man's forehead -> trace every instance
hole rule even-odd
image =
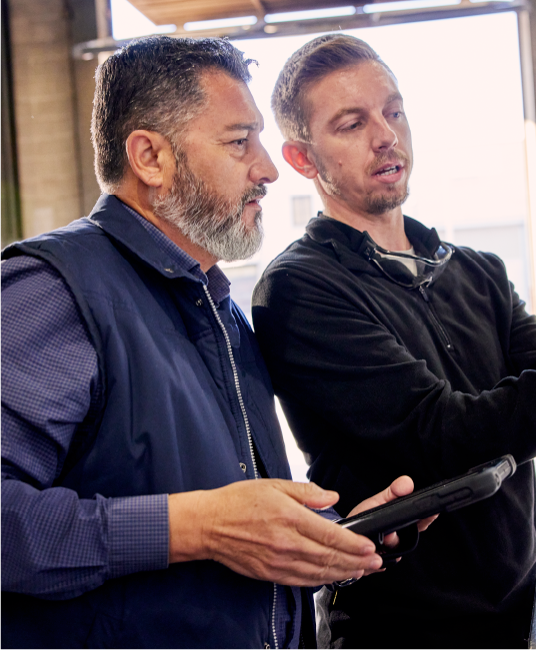
[[[319,110],[336,115],[363,110],[371,100],[380,101],[386,104],[396,100],[403,101],[395,76],[378,61],[363,61],[358,64],[333,71],[321,78],[307,90],[307,98],[311,115]]]
[[[248,86],[242,81],[234,78],[222,71],[211,71],[203,75],[202,83],[208,100],[205,110],[218,116],[219,129],[226,132],[239,131],[255,131],[264,129],[264,120],[252,96]]]
[[[367,60],[354,65],[345,67],[331,72],[320,78],[317,84],[313,84],[312,91],[314,96],[316,90],[322,87],[329,87],[337,90],[343,94],[358,93],[366,97],[369,94],[373,86],[379,85],[392,88],[393,90],[398,90],[398,84],[396,79],[390,71],[377,61],[371,61]]]

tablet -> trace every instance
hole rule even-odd
[[[383,535],[402,529],[424,518],[443,512],[449,512],[466,506],[492,496],[501,486],[502,481],[511,476],[516,471],[516,464],[512,455],[506,455],[473,468],[466,473],[451,479],[445,480],[354,516],[336,522],[343,527],[370,538],[376,543],[383,544]]]

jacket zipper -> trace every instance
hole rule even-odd
[[[229,336],[223,323],[218,313],[215,305],[206,285],[203,285],[203,288],[217,322],[224,336],[226,344],[228,356],[231,364],[235,387],[241,411],[246,430],[250,454],[253,466],[255,479],[260,478],[255,457],[250,426],[242,395],[237,371]],[[277,600],[277,584],[273,583],[273,601],[271,619],[271,627],[274,640],[274,648],[279,649],[275,623],[275,616]]]
[[[431,316],[432,323],[434,324],[437,331],[449,351],[451,351],[453,348],[448,335],[435,313],[433,309],[428,296],[422,284],[418,289],[425,302],[427,303],[429,308],[429,312]]]
[[[228,354],[232,369],[235,387],[242,415],[246,430],[250,454],[253,466],[255,479],[260,478],[258,473],[256,461],[254,453],[250,426],[241,391],[235,362],[229,337],[224,325],[218,313],[213,300],[206,285],[202,285],[212,310],[225,339]]]

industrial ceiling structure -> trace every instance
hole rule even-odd
[[[129,0],[130,3],[157,26],[176,26],[172,31],[177,36],[199,37],[204,36],[228,37],[233,40],[248,38],[260,38],[353,29],[409,22],[459,17],[506,11],[525,11],[532,0],[358,0],[243,0]],[[109,5],[109,0],[96,0],[103,28],[99,30],[100,37],[95,41],[76,44],[73,53],[75,58],[88,58],[100,52],[114,50],[120,44],[112,39]],[[208,21],[222,20],[227,23],[212,24]],[[167,28],[166,33],[173,35]]]
[[[174,24],[178,27],[187,22],[201,21],[242,16],[254,15],[261,19],[268,14],[334,7],[346,4],[344,1],[336,3],[325,0],[128,0],[140,11],[156,24]]]
[[[156,25],[175,25],[179,34],[228,36],[232,38],[246,38],[330,30],[335,29],[346,29],[414,20],[423,20],[510,10],[523,4],[523,0],[506,1],[450,0],[438,0],[410,2],[406,0],[362,0],[358,2],[341,0],[129,0],[132,4]],[[200,21],[249,17],[254,19],[250,24],[195,28]],[[316,11],[319,16],[306,19],[298,14],[292,19],[292,12]],[[321,10],[328,10],[333,15],[328,15]]]

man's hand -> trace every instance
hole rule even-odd
[[[375,546],[369,539],[345,530],[304,507],[321,508],[331,506],[339,500],[336,492],[323,490],[314,483],[298,483],[276,479],[263,479],[252,481],[241,481],[215,490],[191,492],[169,495],[170,537],[170,562],[209,559],[218,561],[237,572],[253,578],[298,586],[314,586],[361,576],[380,568],[382,560],[375,552]],[[366,507],[373,507],[372,499],[388,499],[390,495],[385,491],[366,502]],[[397,496],[396,487],[390,498]]]
[[[384,504],[389,502],[399,497],[408,495],[413,492],[414,486],[413,480],[408,476],[400,476],[387,488],[381,492],[365,500],[356,506],[348,515],[349,517]],[[429,526],[439,515],[435,515],[419,521],[417,525],[419,532],[426,530]],[[398,537],[396,533],[391,533],[390,535],[386,535],[384,539],[384,545],[393,548],[398,544]]]

